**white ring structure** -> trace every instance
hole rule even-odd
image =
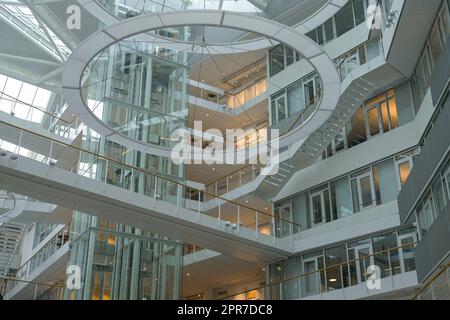
[[[297,51],[315,68],[321,79],[323,86],[322,101],[313,114],[300,126],[290,131],[279,138],[279,147],[284,148],[294,144],[317,130],[330,116],[336,107],[340,96],[341,84],[339,75],[334,63],[318,45],[306,36],[285,25],[263,18],[234,12],[220,11],[190,10],[144,15],[122,21],[116,24],[105,28],[86,39],[72,54],[66,63],[63,74],[62,83],[64,97],[74,113],[89,127],[112,141],[144,153],[167,157],[171,157],[171,149],[139,141],[124,135],[109,127],[91,111],[84,101],[81,92],[81,84],[84,71],[91,61],[103,50],[119,41],[140,33],[163,28],[182,26],[192,26],[196,25],[231,28],[257,33],[281,43],[285,43]]]
[[[325,22],[336,14],[349,0],[329,0],[315,13],[292,28],[303,34],[307,33]],[[272,47],[277,44],[266,38],[257,39],[232,43],[208,45],[211,49],[210,54],[228,54],[241,53],[249,51],[254,51]],[[157,42],[159,46],[170,49],[181,51],[187,51],[196,50],[198,45],[188,42],[170,39],[160,36],[142,33],[138,35],[133,39],[137,41]],[[122,20],[115,16],[100,5],[94,0],[77,0],[84,8],[107,26],[116,24]],[[185,10],[188,11],[201,11],[199,10]],[[252,13],[245,13],[250,15]]]

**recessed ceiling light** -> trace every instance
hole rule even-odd
[[[186,276],[190,276],[192,274],[188,273],[187,272]]]
[[[262,271],[266,271],[266,268],[262,268]]]
[[[268,207],[266,207],[265,210],[268,210]]]
[[[206,117],[209,117],[211,115],[208,113],[207,112]]]
[[[249,203],[248,199],[247,201],[246,199],[246,203]]]
[[[329,279],[329,282],[337,282],[337,279],[331,278],[333,279]]]
[[[215,168],[213,166],[212,171],[215,171]]]

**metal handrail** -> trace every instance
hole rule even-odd
[[[66,225],[59,231],[50,239],[49,239],[45,245],[41,248],[25,262],[19,267],[16,273],[16,277],[20,277],[13,280],[24,282],[27,282],[21,279],[22,275],[23,269],[27,268],[31,263],[31,261],[40,255],[48,246],[52,244],[52,242],[60,236],[64,236],[65,233],[69,234],[71,223],[70,223]],[[59,249],[63,247],[68,241],[65,244],[63,237],[61,241],[61,245]],[[11,290],[16,286],[13,286],[9,289]],[[26,275],[28,275],[30,271],[28,270]]]
[[[293,276],[283,280],[276,281],[266,285],[247,290],[231,295],[221,298],[220,300],[228,299],[236,296],[248,293],[254,291],[263,289],[282,284],[286,282],[303,278],[310,275],[320,273],[332,269],[343,266],[373,257],[395,250],[401,249],[402,248],[414,246],[418,244],[418,242],[412,242],[407,244],[406,244],[393,248],[388,249],[371,254],[368,255],[363,258],[354,259],[344,262],[330,266],[325,267],[314,271],[305,273],[295,276]]]
[[[169,179],[166,177],[147,170],[133,165],[125,164],[117,160],[101,155],[89,150],[84,149],[80,147],[68,144],[64,142],[58,141],[50,137],[36,133],[31,131],[0,120],[0,124],[3,124],[34,135],[42,138],[54,143],[65,146],[95,157],[98,159],[104,160],[117,165],[129,168],[130,170],[139,172],[150,175],[158,179],[183,187],[188,188],[201,194],[215,198],[224,202],[232,204],[269,217],[277,220],[278,221],[283,221],[293,225],[299,227],[301,226],[293,221],[292,221],[270,214],[237,202],[213,194],[206,191],[191,187],[185,184],[175,180]]]
[[[450,268],[450,263],[449,263],[446,265],[442,266],[441,270],[429,279],[421,287],[415,294],[412,298],[411,300],[416,300],[419,295],[426,289],[433,284],[434,281],[445,272]]]

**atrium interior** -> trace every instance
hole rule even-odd
[[[450,300],[450,0],[0,0],[0,241],[0,300]]]

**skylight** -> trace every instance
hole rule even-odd
[[[15,4],[7,3],[0,3],[0,17],[11,23],[17,28],[26,33],[33,38],[56,56],[60,58],[69,56],[71,52],[69,48],[47,27],[39,23],[39,22],[33,14],[29,7],[18,2]]]

